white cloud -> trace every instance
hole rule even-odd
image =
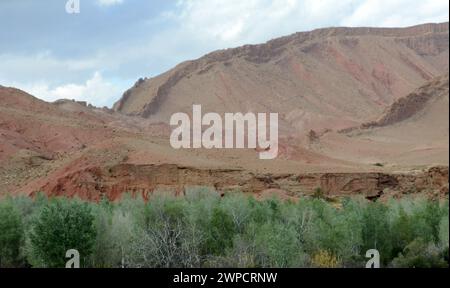
[[[339,1],[331,0],[226,0],[178,0],[177,10],[164,14],[170,19],[175,20],[178,24],[178,32],[183,38],[201,41],[205,43],[214,43],[222,48],[251,43],[265,42],[269,39],[290,34],[296,32],[331,26],[402,26],[414,25],[426,22],[441,22],[448,21],[448,0],[343,0]]]
[[[194,36],[194,39],[203,38],[204,42],[214,41],[218,41],[220,45],[234,46],[249,42],[256,42],[265,40],[273,35],[277,30],[283,30],[287,27],[282,23],[289,23],[290,28],[300,27],[302,23],[301,16],[301,5],[300,1],[290,0],[276,0],[272,1],[250,0],[229,0],[225,1],[215,0],[182,0],[178,2],[178,11],[172,14],[177,22],[183,34],[190,34]]]
[[[77,84],[71,83],[53,87],[44,82],[39,82],[30,84],[26,84],[14,82],[0,82],[4,86],[9,86],[21,89],[34,96],[47,101],[52,102],[61,99],[65,99],[81,101],[85,101],[99,107],[105,106],[109,106],[116,100],[117,100],[125,88],[105,80],[99,72],[95,72],[94,75],[83,84]]]
[[[409,0],[366,0],[360,2],[353,11],[353,12],[341,21],[342,25],[351,26],[372,26],[395,27],[401,27],[430,22],[446,22],[449,18],[449,0],[443,0],[413,1]]]
[[[58,79],[63,82],[66,75],[69,77],[85,72],[90,71],[90,74],[94,70],[101,64],[99,56],[95,56],[92,58],[70,58],[72,57],[59,58],[55,56],[49,51],[43,51],[32,54],[14,54],[10,53],[4,54],[0,54],[0,63],[3,63],[0,67],[0,79],[21,82],[25,80],[41,78],[52,79]]]
[[[101,6],[112,6],[116,5],[124,3],[123,2],[123,0],[97,0],[97,4]]]

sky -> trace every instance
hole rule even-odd
[[[265,42],[271,39],[297,32],[333,26],[405,27],[423,23],[447,22],[449,18],[449,0],[227,0],[69,0],[79,2],[79,13],[67,13],[66,6],[68,0],[0,0],[0,81],[0,85],[18,88],[46,101],[54,101],[62,98],[86,101],[100,107],[105,106],[111,107],[114,102],[141,77],[155,77],[183,61],[195,59],[215,50]]]

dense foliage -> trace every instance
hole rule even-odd
[[[222,198],[207,189],[197,188],[187,192],[187,196],[183,198],[155,196],[147,203],[141,200],[128,197],[117,203],[105,201],[90,203],[62,198],[50,199],[40,196],[33,200],[25,197],[0,199],[0,267],[64,267],[67,260],[65,256],[67,249],[79,250],[82,267],[365,267],[367,249],[377,249],[380,253],[382,267],[448,267],[449,228],[448,201],[444,203],[417,199],[391,200],[385,203],[368,201],[364,199],[350,198],[331,203],[317,197],[301,199],[298,203],[269,199],[260,201],[239,193],[231,194]]]

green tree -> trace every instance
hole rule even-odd
[[[106,200],[102,200],[98,205],[94,205],[93,212],[95,219],[94,223],[96,230],[96,240],[93,248],[93,252],[91,258],[92,267],[107,268],[118,267],[121,262],[120,253],[120,249],[117,244],[114,236],[113,238],[113,231],[114,225],[113,221],[114,205]]]
[[[446,215],[446,216],[442,218],[440,225],[440,233],[439,231],[440,237],[440,243],[441,247],[446,248],[450,247],[449,246],[449,215]]]
[[[18,265],[19,261],[20,254],[20,250],[24,234],[21,216],[11,203],[5,202],[0,204],[0,267],[7,267],[11,266]]]
[[[431,231],[431,236],[432,238],[430,240],[434,241],[436,244],[439,240],[439,233],[440,225],[442,214],[440,204],[438,201],[427,201],[423,213],[422,217],[424,218]]]
[[[40,214],[33,223],[30,237],[32,253],[40,261],[39,265],[46,267],[56,267],[63,268],[67,260],[65,256],[68,249],[76,249],[80,254],[81,265],[85,266],[92,252],[94,243],[96,238],[96,232],[94,224],[94,217],[91,212],[91,209],[87,203],[81,203],[77,201],[64,199],[56,199],[43,208]]]
[[[380,252],[381,260],[386,264],[391,259],[392,247],[390,236],[390,226],[388,220],[388,207],[378,202],[370,202],[364,211],[363,216],[363,220],[362,237],[364,245],[362,251],[366,251],[372,249],[376,249]]]
[[[249,230],[248,238],[254,238],[256,250],[256,261],[259,267],[264,267],[284,268],[293,267],[302,267],[305,262],[305,256],[297,237],[295,229],[278,222],[269,222],[253,228]]]
[[[164,268],[175,268],[183,266],[182,264],[183,252],[182,248],[183,236],[183,228],[185,221],[185,201],[169,197],[156,197],[148,203],[144,212],[146,220],[137,227],[136,236],[134,237],[132,246],[133,252],[131,263],[133,267]]]
[[[228,247],[229,249],[233,244],[233,240],[236,230],[233,221],[232,217],[221,208],[217,206],[213,211],[210,221],[207,228],[207,234],[205,242],[205,249],[208,254],[219,255],[223,255]]]
[[[403,207],[400,207],[398,213],[397,217],[393,221],[391,229],[392,233],[392,256],[395,257],[404,250],[406,246],[414,240],[414,236],[413,225],[411,217],[405,211]]]
[[[419,199],[414,202],[411,221],[413,221],[414,225],[414,234],[415,238],[420,238],[424,240],[424,241],[438,243],[439,239],[440,222],[444,211],[442,210],[438,201],[431,201],[423,199]]]

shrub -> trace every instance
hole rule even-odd
[[[256,254],[256,262],[259,267],[275,267],[279,268],[292,267],[302,267],[305,263],[304,253],[294,229],[279,222],[275,221],[259,225],[251,228],[248,235],[249,239],[254,239]]]
[[[23,239],[24,234],[21,216],[15,207],[14,208],[9,201],[4,203],[0,203],[0,267],[9,267],[14,266],[19,264],[20,260],[20,250]]]
[[[424,241],[438,243],[439,239],[439,235],[440,225],[441,219],[445,211],[441,209],[440,205],[438,201],[428,201],[424,199],[419,199],[414,202],[412,212],[411,220],[414,224],[413,229],[415,238],[422,238]]]
[[[324,199],[325,197],[325,195],[322,189],[322,188],[319,187],[315,189],[313,194],[312,197],[318,199]]]
[[[380,203],[376,202],[370,202],[365,209],[363,215],[362,222],[363,226],[362,230],[363,252],[371,249],[375,249],[379,251],[381,259],[384,264],[387,264],[391,257],[392,250],[391,233],[390,226],[388,220],[388,207]]]
[[[159,268],[166,268],[181,267],[182,259],[183,255],[182,250],[183,224],[185,214],[184,211],[184,202],[171,198],[158,197],[153,199],[146,206],[145,212],[146,216],[146,220],[143,226],[137,227],[136,234],[133,240],[132,248],[133,252],[132,266],[140,267]]]
[[[437,246],[432,243],[428,243],[422,239],[418,238],[409,244],[399,256],[400,257],[395,258],[392,263],[393,267],[402,268],[447,268],[448,264],[443,258],[442,251]]]
[[[85,265],[91,254],[96,236],[96,232],[94,224],[94,217],[88,204],[75,201],[70,201],[63,199],[56,199],[44,207],[39,215],[32,224],[32,230],[30,236],[32,252],[38,263],[33,263],[39,266],[50,267],[64,267],[67,259],[65,259],[66,251],[70,249],[76,249],[80,254],[81,265]]]
[[[205,246],[204,250],[206,254],[219,255],[224,255],[225,251],[232,246],[233,242],[234,235],[236,230],[232,217],[227,213],[227,211],[220,207],[216,207],[213,211],[210,221],[207,226]]]
[[[399,207],[397,214],[394,219],[392,225],[391,229],[392,237],[392,254],[395,258],[407,245],[413,241],[415,237],[414,232],[413,225],[411,217],[407,215],[403,207]]]
[[[124,212],[111,203],[104,201],[97,205],[95,205],[93,210],[95,219],[96,234],[96,238],[91,259],[91,266],[101,268],[124,267],[128,264],[128,259],[126,256],[130,251],[130,244],[133,233],[134,224],[131,216],[129,212]]]
[[[443,217],[442,218],[440,223],[439,236],[439,244],[440,244],[442,248],[448,248],[449,246],[449,219],[448,215]]]
[[[334,255],[329,252],[325,250],[321,250],[312,256],[311,263],[312,267],[319,268],[338,268],[340,265],[338,259]]]

